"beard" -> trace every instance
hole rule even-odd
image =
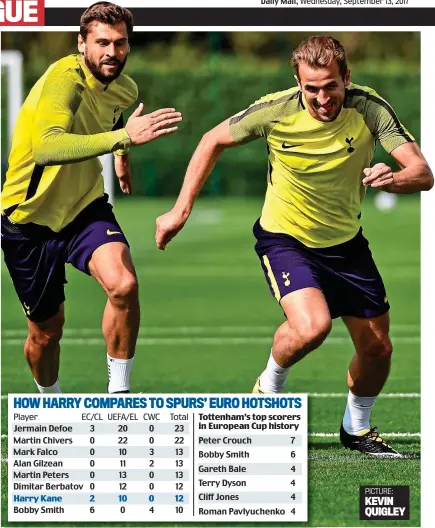
[[[119,77],[123,70],[127,61],[127,55],[125,58],[123,62],[122,62],[115,58],[107,59],[104,61],[98,63],[92,60],[85,52],[83,56],[84,61],[86,65],[95,78],[103,84],[107,84],[111,82]],[[105,64],[113,64],[118,66],[116,70],[112,73],[107,74],[103,73],[102,69]]]

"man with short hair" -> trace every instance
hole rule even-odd
[[[98,2],[87,9],[81,17],[78,41],[79,55],[70,55],[51,65],[31,90],[22,107],[15,127],[5,184],[2,193],[2,245],[5,261],[27,318],[29,333],[24,346],[24,353],[40,392],[61,393],[58,379],[60,344],[64,322],[64,305],[65,263],[69,263],[79,270],[94,277],[106,291],[108,298],[103,318],[103,332],[107,345],[107,357],[109,376],[108,392],[129,392],[129,383],[140,319],[137,279],[127,240],[113,213],[104,191],[101,162],[96,157],[111,152],[115,153],[115,170],[123,192],[131,194],[131,184],[128,149],[148,142],[177,130],[181,115],[171,107],[142,116],[143,104],[138,105],[124,127],[122,113],[137,100],[138,92],[136,83],[122,72],[130,50],[129,43],[133,28],[133,19],[130,11],[109,2]]]
[[[332,319],[342,316],[355,346],[355,352],[348,370],[348,401],[340,431],[340,438],[345,447],[379,457],[400,457],[370,425],[371,410],[388,377],[392,347],[389,335],[389,306],[384,286],[360,226],[361,202],[369,186],[393,193],[412,193],[430,189],[433,185],[433,175],[413,138],[401,124],[390,106],[370,88],[352,84],[344,49],[335,38],[319,36],[303,41],[292,56],[298,87],[265,96],[245,110],[225,121],[204,135],[190,162],[180,194],[173,209],[157,219],[156,242],[161,250],[182,229],[190,214],[195,199],[223,150],[263,137],[267,143],[269,160],[266,197],[261,217],[254,225],[254,233],[257,239],[256,250],[272,294],[280,304],[287,319],[276,331],[269,360],[265,369],[255,383],[253,393],[278,393],[283,391],[289,370],[308,353],[320,346],[330,332]],[[382,162],[370,168],[377,140],[403,169],[396,172]]]

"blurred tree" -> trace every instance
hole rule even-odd
[[[132,50],[140,50],[146,60],[151,59],[158,61],[181,61],[182,68],[192,59],[194,65],[202,60],[206,62],[208,53],[219,51],[225,54],[242,55],[252,60],[283,63],[302,40],[317,32],[232,32],[228,33],[184,32],[175,33],[171,32],[156,33],[152,32],[136,32],[133,37]],[[377,64],[383,61],[408,63],[418,66],[420,59],[420,34],[416,32],[329,32],[341,41],[347,52],[351,63],[370,62]],[[38,69],[42,63],[45,67],[62,56],[77,51],[77,37],[75,32],[40,32],[12,33],[7,32],[2,35],[2,49],[18,49],[22,52],[31,69]]]
[[[281,57],[284,49],[287,53],[288,58],[301,41],[315,34],[326,34],[337,38],[343,45],[351,62],[357,62],[371,60],[398,60],[417,63],[420,59],[420,33],[412,32],[335,32],[320,33],[312,30],[312,32],[288,33],[243,32],[230,33],[230,39],[231,47],[234,52],[250,55],[255,55],[260,59],[272,56]]]
[[[300,42],[312,34],[305,32],[280,33],[252,32],[194,32],[162,33],[136,32],[126,70],[139,85],[139,100],[145,103],[145,111],[174,106],[183,112],[183,122],[176,140],[169,143],[164,140],[153,143],[143,149],[132,149],[131,157],[137,194],[151,195],[175,194],[180,187],[182,175],[192,153],[202,134],[227,117],[241,110],[263,95],[295,86],[289,61],[292,52]],[[356,83],[371,86],[391,103],[404,123],[419,141],[420,121],[420,34],[409,32],[332,32],[347,49],[353,79]],[[211,194],[263,194],[265,185],[266,161],[263,142],[254,142],[241,149],[230,149],[222,158],[218,170],[208,182],[204,192]],[[77,51],[77,33],[44,32],[3,33],[3,49],[19,49],[24,53],[25,76],[25,94],[49,65],[63,56]],[[387,161],[388,157],[379,148],[374,161]],[[4,111],[7,90],[2,77],[2,107]],[[6,164],[7,149],[2,143],[2,166]],[[5,130],[6,120],[3,112],[1,130]]]
[[[14,32],[7,32],[2,34],[2,49],[18,49],[23,53],[26,69],[37,71],[41,74],[46,68],[50,64],[62,57],[77,51],[77,34],[66,32],[28,32],[24,33]]]

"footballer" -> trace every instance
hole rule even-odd
[[[32,88],[19,113],[13,137],[8,169],[1,197],[2,248],[5,262],[27,319],[28,335],[24,345],[24,353],[39,391],[43,393],[61,393],[58,376],[60,344],[64,322],[65,263],[95,278],[106,292],[108,298],[102,321],[103,334],[107,345],[108,393],[129,392],[131,373],[140,319],[137,279],[127,240],[113,213],[104,191],[100,155],[113,152],[115,157],[115,170],[122,192],[131,193],[131,181],[128,150],[175,131],[182,115],[169,107],[142,116],[143,104],[139,105],[124,126],[123,112],[137,101],[138,93],[137,84],[122,72],[130,50],[129,42],[133,31],[133,19],[130,11],[109,2],[97,2],[88,8],[81,17],[78,44],[79,54],[68,56],[51,65]]]
[[[361,206],[368,186],[392,193],[414,193],[431,189],[434,182],[432,173],[412,135],[401,123],[390,105],[371,88],[352,84],[344,48],[335,38],[315,35],[301,43],[291,56],[298,87],[267,95],[205,134],[192,157],[178,198],[172,210],[157,219],[156,243],[162,250],[186,223],[198,193],[224,150],[261,138],[266,142],[268,153],[267,191],[261,216],[254,225],[255,248],[271,292],[285,313],[286,320],[275,332],[272,349],[266,367],[255,383],[253,393],[281,393],[288,377],[298,361],[321,345],[330,332],[332,319],[342,317],[356,349],[347,371],[348,399],[340,430],[340,440],[345,447],[373,456],[397,458],[402,456],[385,442],[370,422],[372,408],[389,375],[392,351],[389,329],[389,305],[385,288],[360,224]],[[383,162],[370,167],[377,141],[401,167],[397,172]]]

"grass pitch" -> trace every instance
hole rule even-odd
[[[129,239],[140,282],[142,324],[132,380],[132,391],[156,393],[241,393],[250,391],[268,356],[274,329],[283,321],[281,310],[270,294],[253,247],[252,225],[261,212],[261,201],[252,199],[200,200],[185,228],[163,253],[156,249],[154,240],[155,218],[172,206],[172,200],[118,199],[115,212]],[[370,200],[365,203],[362,222],[376,261],[385,281],[391,306],[392,334],[395,351],[392,371],[382,397],[378,399],[371,420],[397,449],[411,457],[406,460],[372,460],[342,449],[336,437],[346,402],[346,369],[352,354],[352,347],[343,324],[336,321],[331,335],[321,347],[292,369],[287,386],[288,392],[311,392],[309,415],[310,444],[309,453],[309,521],[306,526],[420,526],[420,397],[420,209],[418,197],[400,197],[398,206],[390,212],[378,212]],[[60,378],[63,392],[106,392],[105,348],[100,329],[105,297],[97,283],[68,266],[66,324],[62,352]],[[12,392],[34,392],[34,385],[22,354],[22,344],[26,333],[24,317],[4,265],[2,271],[2,395]],[[359,521],[359,485],[409,485],[411,490],[410,521]],[[2,526],[8,526],[7,513],[7,437],[2,437]],[[2,397],[2,434],[7,435],[6,400]],[[122,526],[152,526],[144,522]]]

